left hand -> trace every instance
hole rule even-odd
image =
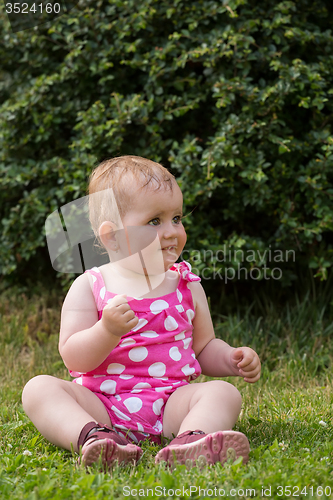
[[[230,357],[230,360],[233,367],[238,373],[239,376],[243,377],[245,382],[253,383],[259,380],[261,371],[261,365],[258,354],[252,349],[248,347],[240,347],[233,350]]]

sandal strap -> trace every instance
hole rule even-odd
[[[113,429],[107,425],[94,422],[88,422],[82,429],[79,436],[78,441],[78,449],[80,449],[88,439],[93,439],[94,441],[98,439],[107,439],[105,438],[111,439],[118,444],[126,446],[128,442],[125,438],[121,436]]]
[[[202,437],[207,435],[202,431],[200,430],[197,430],[193,431],[186,431],[179,435],[174,438],[169,444],[169,446],[172,445],[181,445],[186,444],[197,441],[197,440],[202,439]]]

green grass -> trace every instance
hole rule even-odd
[[[216,332],[233,345],[251,345],[258,351],[263,362],[262,377],[257,384],[251,385],[238,378],[227,379],[238,387],[243,397],[243,409],[235,428],[248,436],[251,446],[250,460],[246,466],[239,461],[189,471],[182,465],[171,471],[162,466],[155,466],[154,459],[158,446],[143,443],[143,458],[136,467],[117,467],[107,474],[101,473],[95,465],[88,473],[76,466],[76,456],[50,445],[35,429],[23,412],[20,399],[23,386],[32,376],[42,373],[69,378],[57,350],[60,304],[57,297],[43,294],[42,298],[27,299],[24,295],[10,299],[4,295],[0,298],[1,397],[0,416],[1,421],[0,448],[0,499],[52,499],[169,498],[260,498],[333,498],[333,430],[332,411],[333,389],[331,376],[332,370],[332,318],[327,303],[305,299],[279,311],[270,303],[263,304],[261,316],[252,317],[250,309],[245,315],[215,316]]]

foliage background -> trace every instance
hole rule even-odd
[[[0,205],[1,237],[0,248],[1,290],[16,283],[32,285],[38,279],[55,279],[45,246],[44,222],[47,216],[57,208],[85,194],[88,175],[97,162],[105,158],[129,153],[147,157],[162,163],[174,173],[183,190],[186,213],[194,212],[185,218],[188,240],[187,248],[197,251],[192,261],[197,269],[213,279],[215,270],[240,266],[249,268],[278,267],[283,270],[282,280],[262,279],[263,288],[273,293],[311,273],[315,281],[326,279],[332,264],[333,137],[332,133],[333,55],[333,11],[328,0],[275,1],[235,0],[158,1],[154,0],[80,0],[75,8],[52,23],[12,34],[4,9],[0,15],[0,173]],[[198,251],[222,249],[261,251],[255,262],[197,260]],[[269,263],[269,250],[295,250],[296,261]],[[241,279],[227,285],[239,291],[258,289],[259,281]],[[206,280],[205,285],[210,293],[223,292],[226,285],[222,279]],[[58,276],[66,288],[71,276]]]
[[[332,177],[333,11],[329,0],[262,1],[248,0],[171,0],[164,2],[153,0],[80,0],[75,9],[50,24],[12,34],[4,9],[0,10],[0,272],[1,390],[0,483],[5,495],[12,498],[96,498],[123,497],[123,484],[136,488],[158,485],[175,488],[185,485],[262,488],[301,487],[332,487],[332,312],[326,315],[332,289],[329,274],[332,258]],[[47,372],[64,378],[68,375],[57,350],[61,298],[54,288],[56,280],[66,288],[72,276],[59,276],[52,270],[45,244],[44,223],[47,216],[57,208],[85,194],[87,177],[95,164],[103,158],[130,152],[160,161],[176,175],[184,193],[188,239],[187,248],[196,251],[229,249],[260,250],[257,262],[241,262],[242,267],[283,267],[283,280],[244,281],[202,280],[212,299],[231,290],[248,297],[262,287],[260,317],[253,317],[251,305],[244,314],[226,314],[225,308],[215,323],[217,335],[234,345],[253,345],[263,361],[262,379],[255,386],[238,379],[234,382],[242,392],[244,407],[237,428],[248,435],[253,450],[247,468],[238,463],[190,472],[181,467],[171,473],[153,465],[154,450],[145,447],[144,460],[136,470],[117,470],[107,476],[93,469],[89,475],[75,467],[75,458],[45,442],[21,410],[21,388],[30,377]],[[277,310],[274,298],[295,284],[306,292],[304,300]],[[216,267],[237,267],[237,262],[201,262],[193,252],[193,265],[213,279]],[[296,250],[296,262],[268,262],[267,249]],[[12,286],[37,292],[31,297],[12,294]],[[52,284],[51,290],[39,287],[41,279]],[[323,489],[315,491],[316,498],[323,497]],[[314,297],[318,281],[321,294]]]

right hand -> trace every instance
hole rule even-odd
[[[112,299],[108,303],[103,310],[102,317],[102,322],[106,329],[111,333],[116,336],[120,337],[128,332],[132,329],[138,324],[139,320],[132,309],[130,307],[125,294],[117,295]]]

